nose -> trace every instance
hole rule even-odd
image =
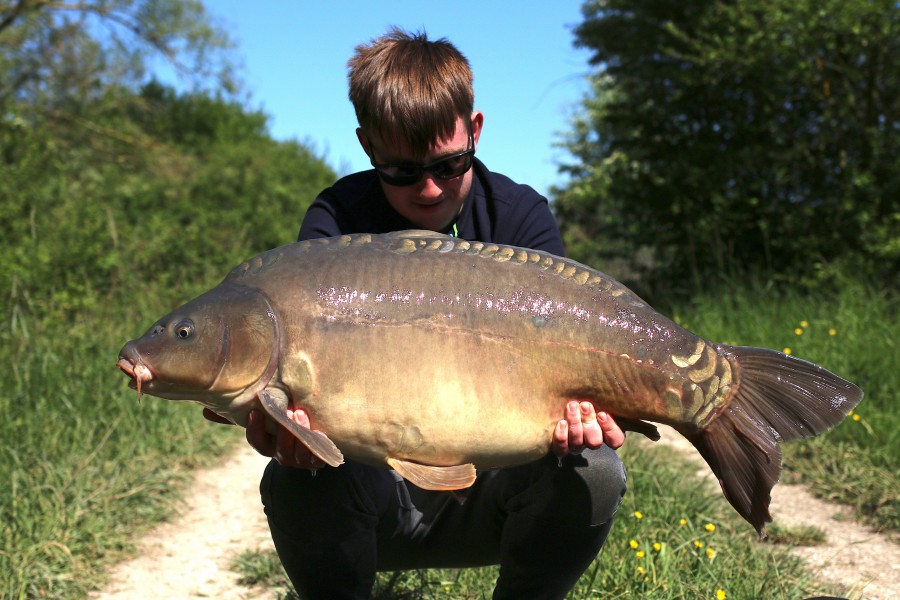
[[[443,193],[443,188],[437,179],[431,174],[426,172],[423,176],[419,184],[419,188],[418,192],[420,197],[427,200],[437,200]]]

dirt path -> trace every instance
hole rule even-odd
[[[259,497],[258,484],[267,461],[244,442],[223,465],[198,472],[182,510],[171,521],[157,527],[139,542],[135,558],[120,564],[110,574],[111,582],[103,591],[89,596],[95,600],[169,599],[268,600],[276,596],[237,585],[238,575],[228,569],[230,562],[245,550],[259,550],[273,547]]]
[[[244,550],[258,550],[272,547],[257,491],[258,481],[267,460],[243,443],[227,464],[198,473],[191,495],[180,514],[172,521],[160,526],[140,541],[136,558],[118,565],[111,574],[111,584],[103,591],[90,596],[97,600],[120,600],[136,598],[198,599],[273,599],[275,595],[236,585],[237,575],[228,569],[230,561]],[[827,532],[827,544],[794,550],[823,581],[848,586],[852,600],[888,600],[900,597],[900,546],[854,522],[847,508],[829,504],[815,498],[801,486],[780,484],[774,488],[771,511],[776,521],[786,526],[809,525]],[[687,456],[702,460],[690,444],[673,431],[661,428],[665,443]],[[716,485],[708,468],[702,462],[698,464],[698,474]]]

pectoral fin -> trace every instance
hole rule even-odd
[[[440,491],[450,491],[468,488],[474,483],[476,474],[474,465],[468,464],[449,466],[434,466],[421,464],[394,458],[387,458],[387,463],[398,473],[407,480],[422,489]]]
[[[316,456],[327,464],[334,467],[341,465],[344,461],[342,453],[328,437],[323,432],[310,429],[301,426],[287,417],[287,410],[289,405],[287,394],[278,388],[266,388],[258,394],[261,405],[268,414],[287,429]]]

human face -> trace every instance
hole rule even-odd
[[[426,169],[419,181],[410,185],[392,185],[380,178],[380,182],[389,203],[397,212],[416,226],[427,230],[442,231],[449,227],[458,216],[471,189],[473,173],[469,168],[464,174],[450,179],[440,179]],[[472,114],[471,128],[462,118],[458,118],[453,135],[431,145],[425,156],[414,156],[405,143],[397,143],[389,146],[373,135],[369,136],[357,129],[357,135],[364,149],[374,163],[396,165],[430,165],[442,159],[476,149],[483,119],[480,111]]]

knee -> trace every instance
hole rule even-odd
[[[590,494],[593,508],[591,521],[593,525],[599,525],[612,519],[621,504],[627,489],[627,474],[623,463],[617,452],[604,445],[599,448],[585,451],[583,455],[587,463],[586,467],[580,471],[582,477]]]
[[[596,526],[606,523],[612,519],[621,503],[626,490],[626,476],[624,466],[617,453],[606,446],[569,455],[560,462],[553,454],[522,468],[513,468],[506,473],[510,481],[509,489],[512,493],[505,504],[506,511],[512,513],[530,514],[530,518],[547,520],[573,527]]]
[[[284,532],[301,534],[305,537],[314,537],[319,533],[325,536],[340,535],[345,529],[352,530],[362,527],[374,527],[385,495],[390,493],[393,482],[386,470],[350,463],[337,468],[321,469],[314,475],[309,471],[282,466],[273,460],[267,466],[260,484],[260,494],[270,526],[278,528]]]
[[[576,489],[579,495],[585,499],[590,508],[589,520],[591,525],[600,525],[612,519],[621,503],[627,488],[627,479],[624,465],[616,452],[605,445],[595,449],[587,449],[579,455],[571,455],[564,459],[563,468],[567,470],[568,488],[567,493],[573,493]]]

